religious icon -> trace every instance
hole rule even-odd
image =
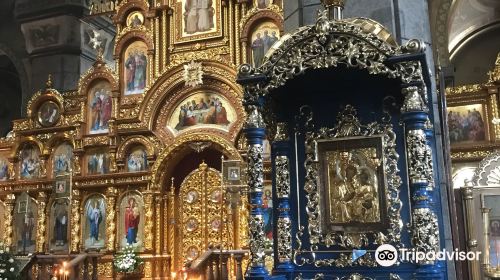
[[[236,114],[233,109],[225,99],[220,95],[209,93],[197,93],[185,99],[179,104],[168,122],[168,127],[173,127],[177,132],[185,129],[204,125],[227,128],[236,118]]]
[[[273,44],[279,40],[279,29],[274,23],[270,22],[266,22],[259,25],[252,34],[250,47],[252,54],[252,62],[254,67],[259,67],[262,63],[264,57]]]
[[[272,192],[272,186],[270,185],[265,185],[263,189],[262,203],[262,207],[264,224],[264,233],[269,240],[273,240],[273,232],[272,228],[273,222],[273,213]]]
[[[221,220],[217,218],[215,220],[214,218],[210,224],[211,224],[211,229],[214,231],[219,231],[221,226]]]
[[[55,176],[57,176],[63,174],[68,174],[71,170],[71,164],[73,156],[73,148],[70,144],[66,143],[62,143],[64,144],[59,145],[55,151],[54,153],[53,160],[53,172]]]
[[[107,174],[109,171],[109,154],[104,150],[96,150],[96,151],[92,153],[87,156],[87,173],[90,175],[103,174]]]
[[[6,158],[0,157],[0,181],[4,181],[8,179],[9,177],[9,172],[8,161]]]
[[[138,11],[134,11],[128,15],[127,20],[126,19],[127,26],[136,27],[144,24],[144,17],[142,13]]]
[[[199,253],[199,251],[196,247],[192,246],[188,248],[187,253],[187,259],[189,260],[193,260],[197,258]]]
[[[450,143],[453,144],[458,144],[481,141],[486,141],[486,123],[483,104],[471,104],[473,105],[457,106],[451,106],[447,108],[448,118],[448,123]]]
[[[58,176],[54,184],[53,189],[54,196],[56,199],[63,198],[69,198],[71,193],[71,180],[70,176]]]
[[[109,130],[109,121],[111,117],[112,109],[112,97],[111,93],[110,84],[106,81],[102,81],[97,84],[90,90],[89,97],[89,128],[90,134],[94,134],[107,133]]]
[[[129,156],[128,157],[127,163],[128,171],[131,172],[145,171],[149,168],[148,167],[147,153],[144,147],[138,147],[134,149],[133,149]]]
[[[317,140],[317,150],[321,173],[322,210],[324,214],[323,221],[326,230],[365,231],[371,229],[379,229],[386,226],[384,201],[385,185],[385,177],[383,161],[383,147],[382,138],[378,136],[372,137],[363,137],[347,139],[323,140]]]
[[[21,150],[20,155],[20,175],[21,179],[29,179],[38,178],[40,175],[40,161],[39,157],[40,153],[39,148],[33,145],[28,144]]]
[[[183,14],[184,18],[184,33],[190,35],[198,33],[208,32],[213,31],[214,27],[214,20],[215,10],[213,0],[183,0],[184,12]]]
[[[186,198],[186,202],[190,204],[194,203],[198,200],[198,196],[199,196],[197,191],[193,190],[191,190],[187,193]]]
[[[41,125],[45,127],[51,126],[57,123],[58,119],[59,121],[60,113],[59,107],[55,102],[51,101],[47,101],[41,105],[38,111],[38,120]]]
[[[210,198],[210,200],[215,203],[221,203],[222,199],[222,195],[220,190],[215,190],[211,193]]]
[[[64,181],[57,181],[56,184],[56,193],[65,193],[66,191],[66,182]]]
[[[67,251],[69,247],[68,248],[69,215],[69,203],[67,199],[57,199],[53,204],[51,213],[52,229],[52,237],[49,245],[49,249],[56,251]]]
[[[13,222],[15,226],[14,234],[15,246],[15,252],[19,254],[24,254],[33,253],[35,250],[36,226],[37,228],[36,218],[38,213],[37,209],[37,205],[34,199],[28,196],[27,193],[23,193],[16,201],[16,207],[23,210],[17,212],[14,216],[14,220]]]
[[[366,154],[370,155],[375,153],[374,148],[362,149],[353,151],[327,152],[328,170],[328,181],[330,188],[331,210],[333,214],[331,218],[333,223],[346,223],[354,221],[359,222],[376,222],[380,221],[378,210],[378,204],[377,181],[374,170],[367,166],[362,166],[360,158],[364,158],[360,155]]]
[[[128,46],[125,52],[124,57],[125,62],[124,67],[124,82],[125,80],[124,89],[125,87],[124,95],[143,94],[146,86],[147,70],[148,65],[147,54],[147,47],[145,43],[141,41],[137,41]]]
[[[85,248],[103,248],[105,245],[105,212],[106,206],[105,201],[103,197],[99,195],[92,195],[87,201],[85,205],[85,231],[84,229],[85,237]]]
[[[123,247],[127,245],[131,245],[135,247],[142,247],[143,241],[143,226],[144,222],[142,218],[144,207],[142,198],[137,192],[131,192],[123,198],[121,205],[122,209],[122,214],[124,234],[123,235],[124,237],[121,243]]]
[[[232,181],[236,181],[240,179],[240,168],[238,167],[229,167],[228,170],[228,175],[229,173],[228,180]]]
[[[194,218],[189,218],[186,223],[186,230],[190,232],[191,232],[195,231],[198,227],[198,221]]]

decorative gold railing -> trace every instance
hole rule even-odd
[[[243,260],[248,254],[249,250],[221,250],[216,248],[212,248],[202,253],[198,258],[191,262],[186,264],[185,272],[186,272],[187,279],[212,280],[226,280],[230,279],[243,280],[243,271],[242,264]]]

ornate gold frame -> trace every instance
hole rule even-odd
[[[482,160],[494,150],[500,148],[500,116],[499,112],[500,92],[500,53],[499,53],[493,70],[488,73],[489,77],[488,81],[483,84],[476,84],[447,88],[445,94],[448,108],[455,106],[478,104],[483,104],[485,117],[486,141],[479,143],[469,143],[461,145],[451,145],[451,157],[453,162],[476,161]]]
[[[215,31],[207,33],[197,35],[193,35],[182,37],[182,24],[184,13],[183,14],[182,0],[172,0],[175,1],[173,6],[175,10],[175,19],[174,23],[175,37],[174,43],[177,44],[189,42],[193,42],[211,38],[217,38],[222,37],[223,22],[222,17],[222,2],[220,1],[213,0],[215,4],[215,13],[214,11],[216,27]]]

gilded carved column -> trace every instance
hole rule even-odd
[[[39,170],[40,178],[45,178],[47,177],[46,166],[46,165],[49,155],[40,155],[40,159]]]
[[[48,198],[47,200],[47,194],[44,192],[39,192],[38,195],[37,199],[38,203],[38,222],[37,229],[36,250],[38,252],[44,252],[45,245],[45,241],[46,219],[46,211]]]
[[[4,232],[4,245],[7,246],[12,246],[12,236],[13,228],[12,224],[13,220],[13,213],[15,206],[15,202],[16,196],[13,194],[8,194],[6,197],[5,203],[4,224],[5,231]]]
[[[107,237],[106,244],[107,250],[111,252],[115,250],[116,226],[115,219],[116,213],[116,199],[118,192],[115,187],[108,187],[106,194],[106,207],[107,211],[106,224],[106,239]]]
[[[145,249],[148,250],[153,250],[153,233],[153,220],[153,213],[154,209],[153,200],[153,193],[152,193],[148,191],[144,193],[145,221],[144,232],[146,233],[145,236]]]
[[[79,252],[80,236],[80,191],[76,189],[72,189],[72,196],[70,201],[71,213],[71,220],[70,224],[71,230],[71,252]]]
[[[161,254],[161,228],[163,228],[161,225],[162,220],[161,209],[162,202],[162,198],[159,194],[155,194],[154,198],[155,204],[155,223],[154,228],[155,226],[155,253],[157,254]]]
[[[175,232],[176,226],[175,211],[176,207],[175,202],[175,195],[174,178],[172,178],[172,183],[170,189],[168,201],[168,228],[167,226],[168,234],[168,253],[172,258],[171,260],[173,260],[176,253],[175,246]],[[175,262],[171,261],[171,271],[175,271]]]

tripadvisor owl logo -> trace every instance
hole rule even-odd
[[[394,265],[398,260],[398,253],[397,249],[393,246],[389,244],[385,244],[378,247],[375,252],[375,259],[377,263],[381,266],[386,267]]]

